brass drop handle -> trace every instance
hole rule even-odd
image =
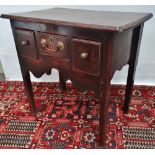
[[[21,41],[21,45],[24,46],[29,45],[31,43],[27,40],[25,41]]]
[[[88,53],[87,52],[83,52],[83,54],[82,52],[80,56],[81,58],[82,59],[86,59],[88,57]]]
[[[63,51],[64,49],[64,44],[62,42],[58,42],[57,45],[57,50],[59,51]]]
[[[46,48],[44,49],[54,52],[59,51],[63,51],[64,49],[64,44],[62,42],[58,42],[56,48],[57,46],[57,48],[53,50],[48,48],[48,44],[46,40],[47,39],[41,39],[41,42],[40,43],[42,48]]]
[[[40,45],[41,43],[42,48],[44,48],[48,46],[47,41],[45,39],[41,39]]]

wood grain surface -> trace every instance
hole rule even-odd
[[[152,17],[152,13],[141,13],[127,12],[123,12],[101,11],[96,11],[84,10],[74,9],[58,8],[54,8],[52,9],[48,9],[36,11],[22,13],[12,14],[2,14],[1,17],[4,18],[14,19],[24,21],[31,21],[43,23],[50,23],[62,25],[68,25],[76,27],[86,27],[84,28],[91,27],[89,28],[111,31],[123,31],[132,27],[138,25],[143,22],[144,22]]]

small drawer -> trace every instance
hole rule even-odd
[[[73,55],[73,66],[75,71],[82,72],[88,74],[94,75],[95,76],[99,76],[99,71],[100,65],[99,67],[100,62],[100,58],[101,44],[100,42],[91,41],[87,40],[77,39],[72,39]]]
[[[34,32],[30,30],[16,29],[15,28],[16,40],[16,44],[20,55],[26,57],[38,58],[37,57],[37,53],[35,41],[35,36]]]
[[[56,35],[47,33],[39,32],[38,35],[38,39],[40,51],[41,54],[55,57],[67,57],[68,55],[67,37],[60,35]]]

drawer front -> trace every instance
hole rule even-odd
[[[72,39],[73,55],[73,67],[75,71],[81,72],[92,75],[97,76],[99,76],[99,71],[100,65],[99,67],[100,62],[100,58],[101,44],[100,42],[91,41],[79,39]]]
[[[68,57],[68,52],[67,37],[60,35],[56,35],[47,33],[39,32],[38,35],[38,39],[39,37],[38,42],[39,42],[40,54],[56,57],[62,58],[64,57]]]
[[[15,29],[16,39],[16,44],[20,55],[26,57],[38,58],[37,57],[37,53],[35,41],[35,35],[33,31],[26,30],[20,29]]]

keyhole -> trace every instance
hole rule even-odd
[[[51,35],[49,38],[50,43],[53,43],[53,37]]]

